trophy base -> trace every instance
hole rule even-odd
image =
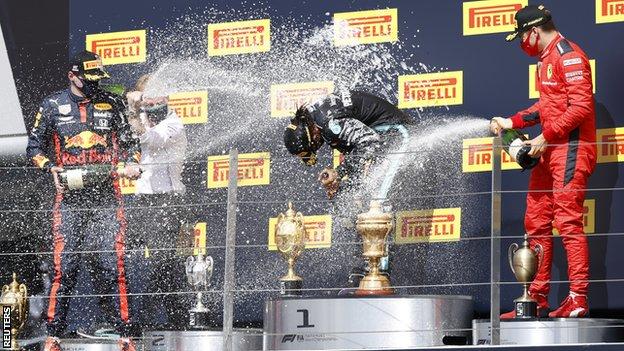
[[[208,311],[196,310],[189,310],[189,320],[188,322],[189,328],[194,329],[204,329],[208,327],[209,315]]]
[[[358,296],[381,295],[394,295],[394,290],[391,286],[388,277],[384,275],[372,275],[368,274],[360,281],[359,288],[353,293]]]
[[[533,301],[519,301],[514,303],[515,307],[516,319],[524,319],[535,318],[539,317],[538,315],[537,302]]]
[[[303,281],[301,280],[280,280],[280,294],[283,296],[301,296],[302,294]]]

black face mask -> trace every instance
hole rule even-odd
[[[97,94],[100,90],[99,83],[100,85],[100,81],[93,81],[82,79],[80,79],[83,85],[80,89],[84,95],[88,98],[90,98]]]

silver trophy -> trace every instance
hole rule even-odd
[[[185,264],[188,283],[192,286],[193,290],[197,292],[195,306],[189,310],[189,326],[192,328],[197,328],[199,329],[207,327],[208,321],[208,310],[202,302],[202,292],[207,289],[213,270],[213,259],[210,255],[205,257],[201,252],[196,256],[192,256],[188,257]]]

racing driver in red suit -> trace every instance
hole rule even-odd
[[[528,5],[516,13],[517,30],[506,37],[508,42],[520,37],[521,47],[529,56],[539,56],[536,81],[540,94],[539,101],[529,108],[519,112],[509,118],[494,117],[490,126],[493,133],[499,133],[501,129],[519,129],[541,123],[542,134],[527,142],[531,147],[530,156],[541,159],[530,175],[529,188],[525,218],[525,228],[530,237],[531,246],[541,245],[545,253],[529,292],[538,303],[538,309],[542,314],[548,310],[548,298],[553,249],[552,236],[553,226],[559,231],[566,252],[570,285],[570,293],[557,309],[547,315],[552,318],[583,317],[589,314],[587,298],[589,274],[589,256],[588,245],[583,226],[583,206],[588,179],[594,169],[596,161],[596,130],[591,67],[587,56],[577,45],[563,37],[555,28],[550,12],[542,6]],[[515,310],[500,316],[505,319],[515,317]]]
[[[47,312],[47,325],[48,335],[44,347],[44,351],[61,351],[59,338],[63,336],[67,327],[67,314],[71,297],[81,269],[87,269],[91,274],[92,286],[101,303],[103,313],[122,335],[119,342],[121,351],[135,351],[134,343],[128,338],[130,321],[124,260],[126,222],[118,180],[119,175],[137,179],[139,172],[135,162],[140,158],[138,141],[133,137],[125,117],[125,105],[119,96],[103,91],[99,86],[100,79],[108,78],[99,56],[85,50],[73,57],[70,63],[68,75],[70,87],[45,98],[35,118],[35,123],[28,140],[27,153],[35,165],[52,175],[57,190],[53,210],[52,232],[53,236],[53,272]],[[101,166],[104,182],[95,186],[80,186],[72,190],[64,186],[60,179],[65,170],[93,167]],[[126,161],[126,167],[117,167],[120,161]]]

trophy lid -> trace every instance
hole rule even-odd
[[[17,276],[15,272],[13,272],[12,279],[13,277],[13,281],[9,284],[9,291],[14,292],[19,292],[19,284],[17,281]]]
[[[294,209],[293,210],[293,205],[291,201],[289,201],[288,204],[288,209],[285,213],[285,216],[289,218],[294,218],[296,215],[296,213]]]
[[[388,222],[392,220],[392,214],[383,212],[381,205],[381,201],[377,200],[371,200],[370,204],[370,208],[368,212],[362,213],[357,216],[359,222]]]

